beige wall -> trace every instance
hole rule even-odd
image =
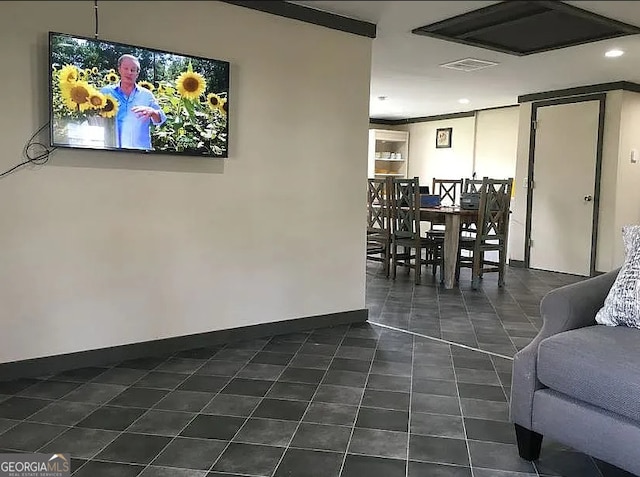
[[[407,124],[406,129],[409,133],[408,177],[419,177],[421,184],[432,185],[432,178],[455,178],[468,177],[472,174],[474,141],[474,117],[460,118]],[[435,148],[436,136],[436,129],[452,127],[452,148]]]
[[[616,195],[615,224],[613,228],[614,235],[613,266],[618,266],[622,264],[624,257],[624,249],[621,236],[621,230],[624,225],[631,224],[640,224],[640,164],[640,136],[638,132],[640,128],[640,94],[627,91],[623,91],[622,96],[620,127],[620,135],[618,155],[617,181],[615,189]],[[635,150],[636,163],[631,162],[631,150]]]
[[[623,91],[611,91],[606,94],[605,122],[601,174],[598,234],[596,253],[596,271],[606,272],[620,265],[624,255],[621,237],[621,226],[631,223],[640,223],[640,210],[637,205],[640,201],[640,190],[637,185],[640,181],[640,162],[633,165],[630,161],[630,150],[635,149],[640,151],[640,141],[636,132],[640,126],[640,94]],[[517,190],[513,208],[510,236],[510,259],[524,260],[525,225],[526,215],[526,189],[523,184],[528,174],[528,166],[531,108],[531,103],[522,103],[519,124],[516,173],[516,182]]]
[[[0,180],[1,315],[0,362],[4,362],[275,321],[364,308],[365,279],[364,242],[367,138],[371,40],[219,2],[127,2],[126,13],[119,2],[99,2],[102,39],[227,60],[231,63],[230,119],[230,160],[218,160],[177,157],[152,157],[123,153],[58,150],[44,167],[28,167]],[[4,114],[0,115],[1,170],[20,162],[23,146],[34,131],[47,121],[47,32],[51,30],[89,36],[93,35],[93,2],[2,2],[0,20],[0,62],[7,68],[0,93]],[[336,240],[327,240],[326,230],[336,230]]]
[[[423,184],[431,184],[433,178],[455,178],[470,177],[475,170],[478,178],[485,176],[496,177],[512,177],[515,172],[517,137],[517,124],[519,113],[519,107],[513,107],[479,111],[474,116],[462,118],[413,123],[401,127],[409,132],[409,177],[418,176]],[[436,149],[435,144],[435,129],[453,127],[452,148]]]

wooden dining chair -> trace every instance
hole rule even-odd
[[[513,179],[492,179],[484,176],[480,190],[480,199],[476,229],[474,237],[461,236],[455,277],[459,278],[459,271],[461,267],[467,267],[472,269],[472,288],[476,289],[484,273],[491,272],[498,272],[498,286],[502,287],[504,283],[509,224],[511,194],[513,185]],[[486,252],[498,251],[498,260],[485,259]],[[463,251],[468,252],[463,256]]]
[[[451,206],[459,204],[459,200],[462,190],[464,179],[445,179],[433,178],[432,183],[432,194],[438,195],[440,198],[441,205],[447,205]]]
[[[408,179],[393,178],[392,183],[392,241],[391,245],[392,253],[392,278],[396,279],[398,266],[403,266],[414,270],[415,284],[421,284],[421,278],[422,266],[430,264],[435,267],[439,265],[442,273],[442,252],[433,239],[427,236],[421,236],[420,227],[420,200],[419,177]]]
[[[391,255],[392,228],[391,219],[391,205],[392,183],[391,177],[385,178],[368,178],[367,199],[367,259],[383,263],[385,276],[388,278],[390,273]]]

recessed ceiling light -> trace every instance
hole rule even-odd
[[[461,104],[469,104],[470,102],[470,100],[466,98],[462,98],[457,101]]]
[[[380,101],[384,101],[388,98],[385,96],[378,96],[377,100],[378,99]]]
[[[613,58],[622,56],[624,53],[625,52],[619,49],[614,49],[607,51],[605,54],[606,57]]]

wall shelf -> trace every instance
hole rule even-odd
[[[368,177],[407,177],[408,147],[409,134],[408,131],[373,129],[369,129],[369,136]],[[379,157],[384,155],[394,156],[392,157]]]

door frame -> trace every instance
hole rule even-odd
[[[599,100],[599,110],[596,153],[595,176],[593,204],[592,236],[590,258],[590,275],[594,276],[596,272],[595,268],[596,264],[597,234],[599,215],[600,184],[603,148],[603,142],[606,104],[606,93],[601,93],[547,100],[532,103],[530,125],[529,155],[527,181],[527,203],[525,233],[525,267],[530,268],[531,229],[533,200],[533,189],[531,185],[533,181],[535,149],[537,110],[542,107],[564,104],[578,103],[588,101]]]

